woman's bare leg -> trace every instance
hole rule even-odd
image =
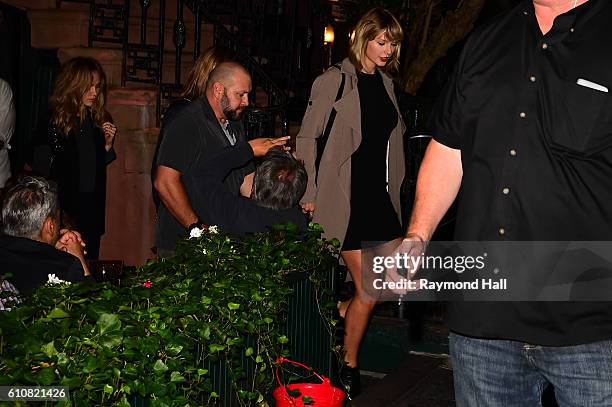
[[[371,314],[377,300],[369,296],[363,291],[361,276],[361,250],[341,251],[341,255],[352,277],[355,287],[355,293],[346,310],[344,328],[344,349],[345,353],[344,358],[345,362],[351,367],[357,367],[359,348],[369,321]]]

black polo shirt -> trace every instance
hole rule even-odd
[[[504,240],[530,241],[589,240],[612,241],[612,96],[612,2],[605,0],[592,0],[556,18],[550,31],[545,36],[540,31],[531,1],[524,1],[511,12],[474,32],[467,42],[450,81],[442,95],[431,123],[431,131],[437,141],[447,146],[461,150],[463,177],[459,194],[456,239],[485,241]],[[551,346],[571,345],[612,338],[612,304],[590,303],[494,303],[455,303],[450,306],[449,321],[452,330],[469,336],[510,339]]]

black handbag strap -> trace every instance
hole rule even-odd
[[[322,156],[335,120],[336,114],[337,113],[333,105],[326,126],[322,135],[317,140],[317,155],[315,163],[316,175],[315,183],[318,178],[319,167]],[[341,81],[335,100],[336,103],[342,96],[345,84],[345,74],[341,73],[342,76]],[[340,64],[336,64],[333,66],[340,70]]]

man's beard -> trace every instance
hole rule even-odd
[[[242,110],[241,108],[239,112],[239,107],[235,108],[231,108],[229,99],[228,99],[226,91],[224,89],[224,93],[222,98],[220,102],[220,106],[226,119],[231,120],[236,120],[240,117]]]

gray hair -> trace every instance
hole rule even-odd
[[[283,210],[288,209],[298,204],[305,192],[308,178],[303,163],[296,159],[289,153],[278,147],[274,147],[268,151],[264,157],[262,163],[256,168],[252,189],[252,197],[260,206],[276,210]]]
[[[57,188],[55,183],[39,176],[23,176],[16,183],[6,191],[3,199],[0,220],[2,231],[7,235],[33,239],[39,236],[41,230],[44,222],[48,217],[55,217],[58,209],[58,201]]]

